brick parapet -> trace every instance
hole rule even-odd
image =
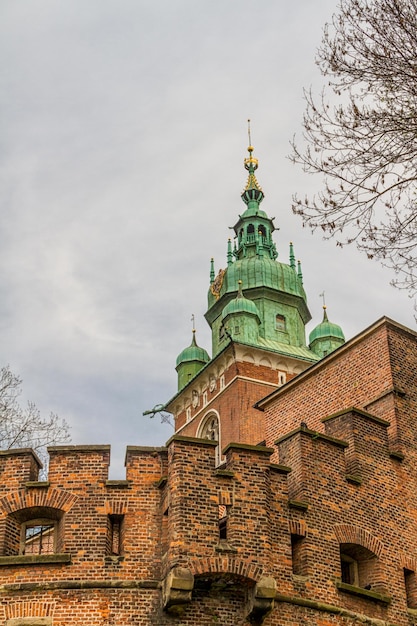
[[[0,450],[0,476],[5,489],[13,490],[30,481],[35,481],[38,479],[39,471],[42,467],[42,463],[36,453],[31,448],[20,448],[22,449]]]

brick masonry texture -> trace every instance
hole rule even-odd
[[[30,449],[0,452],[0,623],[9,626],[192,626],[249,626],[332,625],[408,626],[417,623],[417,444],[417,335],[385,318],[278,390],[252,363],[236,372],[236,364],[229,363],[225,389],[211,400],[220,418],[223,444],[222,463],[218,465],[217,442],[197,438],[197,427],[192,420],[161,448],[128,446],[126,456],[126,480],[108,481],[110,446],[59,446],[52,448],[48,481],[37,483],[39,462]],[[23,555],[21,530],[28,521],[49,519],[56,529],[55,550],[53,554]],[[343,562],[350,572],[351,581],[342,572]],[[262,411],[251,407],[257,401]]]

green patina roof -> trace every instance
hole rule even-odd
[[[194,361],[205,363],[209,362],[210,358],[206,350],[198,346],[196,342],[195,335],[195,330],[193,330],[193,335],[191,345],[183,350],[178,356],[176,360],[176,364],[177,368],[180,364],[187,362],[196,362]]]
[[[294,295],[306,300],[306,295],[300,278],[291,266],[266,257],[251,256],[253,257],[243,258],[236,261],[227,268],[224,279],[224,293],[235,291],[239,280],[241,280],[246,290],[257,287],[269,287],[275,290]]]
[[[340,340],[344,342],[345,340],[344,334],[340,326],[336,324],[330,322],[328,319],[326,308],[324,307],[323,321],[314,328],[311,332],[309,336],[309,343],[312,344],[315,340],[327,338],[335,338]]]
[[[291,357],[314,363],[322,358],[317,355],[308,348],[304,346],[297,346],[289,344],[285,344],[278,341],[269,340],[261,337],[254,344],[246,342],[244,343],[248,346],[262,348],[271,352],[277,353],[287,357]],[[244,346],[243,342],[236,341]]]
[[[257,318],[260,323],[260,317],[258,309],[255,303],[244,296],[242,290],[242,281],[239,281],[239,289],[236,298],[232,300],[227,304],[223,310],[222,315],[223,320],[228,316],[234,314],[242,314],[240,313],[250,314],[257,317]]]

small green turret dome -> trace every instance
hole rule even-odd
[[[329,321],[327,314],[326,307],[324,304],[323,308],[324,312],[323,317],[323,321],[312,330],[309,336],[310,349],[312,350],[321,357],[325,356],[334,350],[345,342],[344,334],[340,326]]]
[[[209,355],[205,349],[198,346],[196,342],[195,335],[195,330],[193,330],[193,334],[192,341],[191,345],[184,349],[178,356],[176,360],[176,367],[186,362],[198,362],[207,363],[210,359]]]
[[[178,390],[182,389],[210,360],[210,358],[206,350],[198,346],[195,337],[195,329],[193,329],[193,335],[191,345],[184,349],[178,356],[176,360],[176,370],[178,374]]]
[[[229,315],[242,313],[246,314],[250,314],[256,317],[260,323],[260,317],[258,309],[255,303],[244,296],[242,290],[242,281],[238,281],[239,287],[238,293],[236,297],[227,304],[223,310],[222,315],[222,320],[225,320]]]

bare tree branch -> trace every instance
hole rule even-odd
[[[397,276],[393,282],[397,287],[409,289],[411,295],[417,294],[417,212],[416,208],[417,168],[417,0],[341,0],[338,13],[333,16],[333,21],[325,27],[322,43],[317,54],[317,63],[323,76],[328,78],[328,85],[317,100],[311,91],[305,91],[306,108],[303,120],[305,146],[300,147],[293,139],[291,159],[309,173],[321,174],[324,180],[323,190],[313,199],[294,196],[293,211],[301,216],[304,224],[313,230],[320,229],[326,238],[335,237],[338,246],[353,243],[370,258],[375,258],[394,270]]]
[[[48,457],[46,449],[48,445],[54,445],[70,441],[69,426],[63,419],[59,419],[57,415],[52,413],[46,418],[42,417],[39,410],[32,402],[28,402],[27,407],[22,407],[19,401],[21,393],[22,380],[7,367],[0,368],[0,449],[22,448],[31,447],[38,453],[44,465],[44,474],[48,465]]]

